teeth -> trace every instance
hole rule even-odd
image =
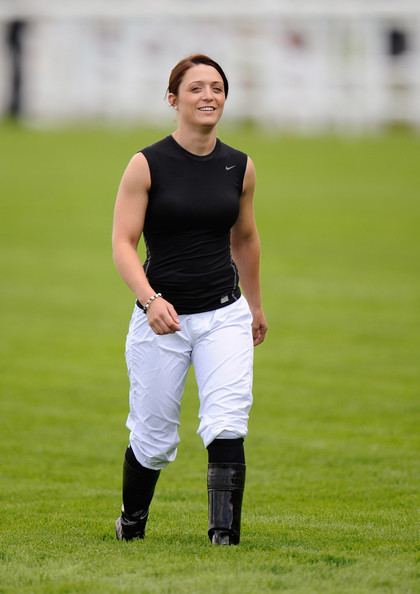
[[[199,110],[204,111],[212,111],[216,108],[212,107],[201,107],[203,108],[199,108]]]

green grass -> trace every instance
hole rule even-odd
[[[246,446],[248,467],[241,546],[213,549],[206,540],[206,453],[196,434],[198,406],[192,374],[183,401],[181,438],[178,459],[160,476],[145,542],[116,543],[112,524],[119,511],[121,466],[126,441],[127,385],[124,357],[124,340],[133,300],[111,265],[110,232],[114,196],[124,165],[133,152],[167,132],[152,130],[81,130],[39,131],[4,125],[0,129],[1,250],[0,357],[1,374],[0,433],[1,484],[0,593],[174,593],[239,594],[277,591],[314,594],[414,593],[419,589],[418,526],[419,446],[420,198],[419,139],[408,134],[369,138],[285,138],[244,130],[224,130],[223,139],[252,154],[258,170],[257,212],[263,247],[263,286],[270,329],[266,344],[256,350],[254,404]]]

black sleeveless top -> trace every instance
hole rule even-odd
[[[179,145],[171,135],[158,142],[141,150],[147,160],[151,176],[151,185],[143,232],[147,251],[144,269],[151,286],[173,305],[180,315],[214,310],[229,305],[240,297],[238,271],[231,257],[230,242],[230,230],[238,216],[244,176],[247,162],[247,155],[217,140],[214,150],[206,156],[199,156],[191,153]]]

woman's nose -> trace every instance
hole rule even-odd
[[[211,89],[208,87],[203,87],[203,89],[202,94],[203,98],[207,99],[211,99],[213,98],[213,94]]]

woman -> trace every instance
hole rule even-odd
[[[119,540],[143,539],[150,505],[160,470],[175,459],[177,451],[180,404],[188,367],[193,363],[199,390],[200,406],[198,431],[208,451],[209,537],[213,544],[239,544],[241,506],[245,477],[245,460],[243,444],[252,400],[252,370],[253,348],[264,340],[267,326],[262,307],[259,280],[259,240],[253,214],[255,171],[251,159],[245,154],[222,143],[216,136],[216,126],[222,114],[229,84],[221,67],[206,55],[192,55],[180,61],[171,72],[167,96],[170,106],[177,112],[178,126],[173,134],[139,152],[131,159],[122,178],[116,201],[113,234],[113,255],[118,272],[137,297],[127,339],[126,355],[130,384],[130,410],[126,426],[130,429],[130,442],[125,454],[123,470],[123,510],[116,523],[116,535]],[[148,255],[142,267],[138,257],[137,246],[143,232]],[[239,278],[246,300],[237,284]]]

